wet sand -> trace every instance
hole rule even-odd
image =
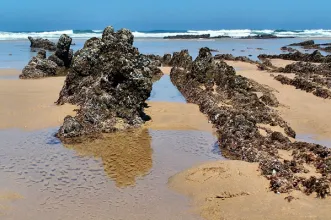
[[[259,174],[258,164],[241,161],[218,161],[204,164],[187,170],[176,175],[170,179],[169,183],[170,187],[177,191],[185,194],[191,197],[196,208],[195,212],[200,213],[203,218],[210,220],[227,219],[225,220],[264,219],[272,220],[285,219],[330,219],[330,212],[331,198],[324,199],[318,199],[313,196],[307,196],[297,191],[290,194],[295,198],[292,202],[285,201],[286,194],[276,194],[269,191],[269,181],[264,177]]]
[[[4,206],[2,219],[101,219],[154,219],[158,220],[169,219],[200,219],[200,216],[195,214],[190,211],[188,198],[169,189],[167,183],[169,177],[196,164],[222,159],[220,155],[214,152],[216,137],[211,133],[212,127],[197,106],[185,103],[185,99],[170,94],[157,88],[152,100],[148,102],[149,107],[145,111],[153,118],[141,129],[105,135],[100,139],[80,144],[63,146],[53,135],[58,130],[48,128],[59,126],[66,115],[72,113],[74,106],[57,106],[53,104],[63,84],[64,78],[58,77],[35,80],[0,80],[0,100],[5,104],[0,110],[1,119],[0,148],[0,193],[2,189],[22,195],[22,199],[4,202],[0,201],[0,207]],[[169,86],[170,78],[166,76],[160,86]],[[169,97],[165,96],[162,92],[167,93]]]
[[[327,99],[322,99],[304,91],[296,89],[292,86],[287,85],[283,85],[272,77],[269,72],[257,70],[256,66],[248,63],[227,61],[228,64],[240,69],[236,72],[241,75],[254,80],[262,85],[266,85],[274,89],[274,93],[281,105],[277,109],[282,117],[288,122],[298,134],[303,135],[315,136],[316,138],[331,141],[331,119],[330,115],[331,109],[331,100]],[[272,74],[277,75],[277,72]]]

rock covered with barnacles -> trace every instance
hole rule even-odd
[[[72,64],[59,97],[57,104],[71,103],[80,107],[75,117],[67,116],[57,135],[63,140],[69,140],[76,137],[87,136],[103,132],[111,132],[139,126],[144,123],[144,115],[143,110],[146,105],[145,102],[150,95],[152,88],[153,69],[155,67],[147,56],[140,54],[137,48],[133,47],[134,36],[128,29],[122,29],[116,32],[110,25],[103,32],[102,38],[92,38],[86,41],[83,49],[77,51],[74,56]]]
[[[202,48],[196,60],[187,66],[189,68],[176,67],[172,68],[170,77],[172,81],[182,93],[188,101],[199,105],[201,111],[206,114],[217,130],[219,138],[218,143],[223,155],[227,158],[252,162],[259,162],[261,173],[270,180],[270,190],[279,193],[287,193],[293,190],[301,190],[308,195],[314,193],[323,198],[330,195],[331,151],[327,148],[302,142],[296,142],[292,143],[290,139],[296,136],[295,131],[270,107],[277,106],[279,102],[269,89],[235,73],[234,68],[221,61],[216,63],[207,48]],[[297,174],[309,172],[302,164],[309,163],[315,166],[317,170],[323,174],[322,178],[313,177],[309,179],[298,176]],[[293,150],[293,160],[285,160],[280,157],[279,150]],[[275,126],[283,128],[284,134],[270,129]],[[260,97],[256,93],[263,93]]]

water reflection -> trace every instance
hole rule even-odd
[[[152,166],[152,155],[153,151],[151,147],[151,138],[147,129],[139,129],[113,134],[107,134],[102,137],[104,138],[78,144],[65,146],[74,150],[79,154],[83,156],[93,156],[97,158],[101,158],[103,164],[104,170],[108,177],[115,181],[117,187],[123,187],[135,185],[136,178],[147,175]]]

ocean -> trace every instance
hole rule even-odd
[[[194,35],[209,34],[213,37],[220,36],[226,36],[236,38],[258,35],[265,34],[271,34],[280,37],[320,38],[326,38],[331,37],[331,30],[318,29],[304,30],[271,30],[267,29],[263,30],[237,29],[230,30],[223,29],[221,30],[163,30],[141,31],[133,31],[134,36],[137,38],[162,38],[166,36],[173,36],[183,34]],[[102,33],[102,30],[58,30],[54,31],[42,31],[30,32],[26,31],[10,32],[6,32],[0,31],[0,40],[18,40],[27,39],[28,36],[46,38],[51,39],[55,39],[59,38],[61,34],[67,34],[74,38],[79,39],[87,39],[93,37],[100,37]]]
[[[133,31],[135,38],[134,45],[139,49],[141,53],[150,54],[162,55],[166,53],[171,53],[184,49],[188,49],[193,58],[197,57],[198,52],[201,47],[208,47],[220,51],[215,53],[230,53],[236,56],[249,56],[252,60],[257,60],[257,56],[262,53],[271,54],[278,54],[283,52],[279,49],[283,46],[308,39],[314,39],[318,43],[331,43],[331,30],[298,30],[294,31],[282,30],[208,30],[203,31],[183,30],[156,30],[143,32]],[[37,54],[31,51],[28,36],[46,38],[56,42],[62,34],[67,34],[72,37],[75,44],[71,48],[75,51],[83,47],[85,40],[94,37],[101,37],[102,30],[66,30],[62,31],[42,32],[0,32],[0,68],[8,68],[23,69],[30,59]],[[233,37],[234,38],[211,39],[177,40],[173,40],[163,39],[164,36],[175,35],[179,34],[210,34],[214,36],[224,35]],[[251,39],[249,40],[237,38],[256,34],[272,34],[283,37],[285,36],[296,37],[298,38],[290,38],[268,39],[259,40]],[[313,52],[311,51],[302,51],[305,52]]]

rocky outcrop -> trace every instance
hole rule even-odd
[[[47,77],[51,76],[55,76],[57,72],[57,64],[50,60],[46,59],[46,51],[44,50],[40,50],[36,56],[31,59],[27,66],[26,65],[22,71],[22,74],[18,77],[21,79],[29,79]]]
[[[315,45],[315,44],[314,40],[308,40],[306,41],[302,41],[304,42],[290,44],[289,46],[308,46]]]
[[[237,61],[245,62],[253,64],[257,64],[260,62],[252,60],[249,58],[244,56],[240,56],[236,57],[231,54],[218,54],[214,56],[214,59],[219,60]]]
[[[164,39],[208,39],[210,38],[210,34],[204,34],[200,35],[181,35],[169,36],[165,36]]]
[[[164,56],[162,58],[162,62],[164,66],[170,66],[172,58],[172,55],[170,54],[164,54]]]
[[[172,68],[170,77],[172,81],[182,93],[188,101],[199,105],[201,111],[206,114],[217,130],[219,140],[218,142],[223,156],[232,159],[242,160],[250,162],[259,162],[261,173],[270,180],[270,189],[278,193],[284,193],[294,190],[301,190],[308,194],[316,192],[319,197],[324,197],[330,195],[329,177],[331,169],[324,169],[320,170],[320,167],[330,167],[329,162],[331,154],[331,150],[318,145],[301,142],[291,143],[289,137],[295,137],[295,132],[288,125],[270,106],[277,106],[278,102],[276,98],[269,89],[264,87],[258,83],[236,74],[234,68],[221,61],[216,62],[207,48],[202,48],[197,59],[188,66],[188,68],[176,67]],[[307,172],[302,163],[308,163],[308,158],[314,158],[313,165],[326,177],[314,179],[299,177],[294,174]],[[294,159],[290,161],[280,159],[278,152],[279,149],[288,150],[293,150]],[[274,131],[259,125],[266,125],[270,127],[277,126],[284,128],[285,135],[279,132]],[[323,183],[323,190],[315,184],[319,181]],[[264,94],[259,99],[257,92]],[[261,128],[267,134],[262,136]]]
[[[280,59],[298,61],[311,62],[324,63],[322,62],[326,63],[331,62],[331,56],[324,56],[317,50],[310,54],[304,53],[297,51],[293,53],[283,54],[276,55],[272,55],[262,54],[257,57],[260,59],[267,59],[265,58],[274,59]]]
[[[286,38],[295,38],[293,37],[279,37],[275,35],[269,34],[262,34],[258,35],[252,35],[244,37],[239,38],[242,39],[271,39]]]
[[[172,66],[184,68],[189,68],[192,63],[192,58],[189,54],[188,50],[183,50],[179,52],[174,52],[172,58],[170,62],[170,66]]]
[[[55,43],[50,41],[51,40],[39,38],[34,38],[29,36],[28,38],[30,42],[30,47],[34,49],[35,48],[47,50],[51,51],[55,51],[56,50],[56,46]]]
[[[320,97],[326,99],[330,99],[331,97],[331,90],[326,88],[323,88],[323,86],[320,86],[321,82],[317,83],[316,81],[311,80],[311,78],[306,78],[298,76],[297,76],[293,79],[290,78],[282,75],[279,75],[274,78],[283,84],[290,85],[294,86],[297,90],[298,89],[305,91],[309,93],[313,93],[315,96]],[[328,84],[330,85],[331,82],[329,80]]]
[[[62,140],[66,142],[77,140],[81,137],[91,136],[103,132],[112,132],[142,125],[144,121],[144,115],[143,110],[146,105],[145,101],[149,98],[152,87],[153,67],[150,60],[147,56],[140,54],[137,48],[133,47],[133,35],[128,29],[122,29],[116,32],[109,26],[103,31],[102,38],[92,38],[86,41],[83,49],[79,50],[75,53],[71,67],[57,101],[58,105],[69,103],[77,105],[80,107],[75,117],[67,116],[57,135]]]
[[[57,44],[55,53],[54,53],[46,59],[46,51],[42,50],[38,52],[37,56],[32,58],[32,59],[28,64],[23,70],[20,78],[24,79],[29,78],[38,78],[51,76],[66,75],[69,68],[71,64],[73,56],[73,50],[70,49],[70,47],[72,40],[67,34],[62,34]]]

